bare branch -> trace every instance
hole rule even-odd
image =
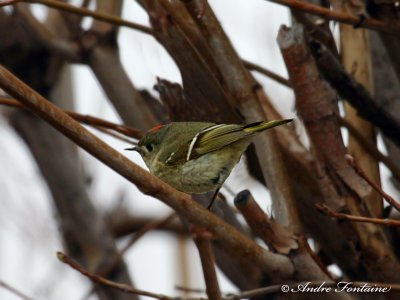
[[[97,20],[98,20],[113,24],[117,26],[125,26],[139,31],[148,34],[152,34],[152,29],[142,25],[126,20],[122,19],[119,17],[107,14],[94,12],[84,7],[78,7],[62,2],[51,0],[8,0],[0,2],[0,7],[14,4],[20,2],[36,3],[61,10],[67,11],[67,12],[83,16],[89,16]]]
[[[353,76],[346,72],[341,64],[337,59],[325,46],[314,40],[311,44],[311,49],[318,65],[319,69],[325,78],[337,92],[349,102],[357,111],[360,116],[369,121],[380,129],[384,135],[391,139],[395,143],[400,147],[400,123],[398,122],[373,100],[369,92],[360,84],[355,80]]]
[[[28,296],[27,296],[15,288],[1,280],[0,281],[0,287],[1,287],[7,290],[13,294],[24,300],[32,300],[34,299]]]
[[[61,252],[57,252],[57,256],[60,261],[68,265],[93,281],[100,284],[119,290],[125,293],[145,296],[157,299],[161,299],[172,300],[176,298],[169,297],[165,295],[159,294],[137,289],[125,284],[118,283],[107,279],[101,276],[92,273],[83,268],[83,267],[71,258],[65,254]]]
[[[249,291],[245,291],[237,294],[226,297],[224,300],[237,300],[247,298],[251,298],[257,296],[278,293],[282,291],[282,284],[278,284]],[[304,281],[298,282],[285,284],[289,291],[293,289],[297,290],[304,287],[314,287],[314,288],[322,286],[327,287],[340,288],[340,284],[344,284],[347,282],[321,281]],[[359,287],[359,288],[368,286],[377,289],[381,289],[385,292],[392,291],[400,291],[400,284],[388,284],[384,283],[366,282],[356,281],[351,283],[351,287]]]
[[[89,272],[64,253],[58,252],[57,255],[60,261],[68,265],[93,281],[122,291],[123,292],[137,295],[141,295],[153,298],[165,300],[207,300],[207,298],[191,298],[171,297],[161,294],[157,294],[133,288],[127,285],[118,283],[107,279]],[[255,297],[256,296],[278,293],[282,292],[282,284],[279,284],[270,286],[229,295],[221,298],[224,300],[237,300]],[[298,290],[299,288],[306,287],[317,287],[321,286],[328,287],[336,287],[340,289],[340,285],[346,282],[322,281],[302,281],[300,282],[290,283],[285,285],[289,290],[294,289]],[[364,282],[356,281],[351,283],[351,287],[367,288],[368,287],[375,288],[376,291],[381,291],[385,292],[392,291],[400,291],[400,284],[389,284],[370,282]],[[192,291],[194,290],[190,289],[188,290]]]
[[[291,84],[289,80],[269,70],[258,65],[243,59],[242,60],[242,61],[244,65],[247,69],[256,71],[278,82],[287,87],[291,88]]]
[[[397,210],[400,212],[400,205],[398,201],[397,201],[388,194],[385,192],[383,190],[380,186],[371,180],[364,171],[357,163],[355,159],[350,155],[346,155],[346,159],[347,161],[354,169],[369,185],[373,187],[373,189],[379,193],[385,200]]]
[[[94,273],[98,275],[103,277],[107,277],[113,270],[116,265],[122,260],[124,254],[141,238],[147,233],[152,230],[165,226],[169,223],[177,216],[174,212],[166,217],[159,220],[153,220],[146,224],[136,232],[123,248],[113,256],[105,261],[106,262],[99,266],[99,267]],[[96,287],[93,287],[86,295],[85,299],[89,297],[95,290]]]
[[[88,115],[83,115],[72,111],[66,110],[62,110],[74,119],[82,123],[93,126],[97,127],[108,128],[120,133],[126,136],[131,137],[136,139],[140,139],[143,135],[143,134],[140,130],[127,126],[123,124],[118,124],[111,122],[105,120],[100,118]],[[28,108],[16,100],[10,98],[0,97],[0,105],[4,105],[19,108],[27,109]]]
[[[268,1],[283,5],[291,8],[297,10],[315,15],[325,19],[332,20],[352,25],[356,28],[361,27],[386,32],[397,36],[400,32],[400,23],[387,23],[376,19],[370,18],[363,14],[359,14],[359,18],[349,14],[331,10],[320,6],[298,0],[268,0]]]
[[[281,254],[288,254],[293,250],[298,249],[297,237],[292,232],[275,221],[270,219],[261,209],[248,190],[246,190],[241,192],[236,196],[234,201],[235,205],[243,215],[247,223],[254,232],[258,236],[272,249]]]
[[[156,177],[148,173],[85,129],[78,123],[14,76],[8,70],[0,66],[0,87],[16,98],[42,118],[81,147],[138,187],[143,193],[157,197],[191,222],[200,226],[207,227],[219,240],[224,247],[234,249],[236,257],[241,260],[250,261],[272,276],[287,277],[293,273],[294,269],[292,264],[288,258],[281,255],[271,253],[265,250],[211,213],[206,209],[192,200],[188,195],[177,191]]]
[[[337,95],[321,77],[316,63],[307,43],[302,26],[296,25],[293,29],[283,26],[280,31],[278,41],[289,73],[296,97],[296,107],[306,126],[319,166],[318,174],[323,194],[324,202],[330,206],[335,212],[349,211],[352,215],[363,216],[368,216],[369,212],[363,201],[367,192],[370,188],[367,184],[347,163],[344,158],[346,151],[341,135],[337,120]],[[382,228],[370,223],[339,223],[342,233],[346,235],[348,246],[353,249],[354,257],[345,266],[350,274],[354,272],[361,278],[368,276],[384,281],[388,280],[395,281],[399,280],[400,264],[391,247]],[[386,258],[376,263],[376,255]],[[355,248],[355,240],[359,248]],[[363,255],[360,261],[360,251]],[[362,272],[364,265],[366,270]]]
[[[375,224],[384,225],[395,227],[400,227],[400,222],[399,220],[389,219],[385,219],[366,217],[350,215],[351,214],[339,213],[335,212],[327,207],[326,205],[322,204],[318,203],[320,204],[316,204],[316,208],[322,213],[333,218],[344,220],[359,222],[371,223]]]
[[[393,177],[400,181],[400,170],[397,166],[390,158],[386,156],[379,150],[375,144],[368,140],[364,138],[364,136],[350,123],[345,119],[339,116],[338,115],[338,120],[341,126],[342,126],[348,130],[350,135],[352,135],[364,148],[368,152],[378,160],[384,164],[392,173]]]
[[[215,267],[215,259],[212,247],[212,234],[208,230],[194,226],[192,229],[193,238],[197,247],[202,265],[203,272],[206,285],[206,291],[209,299],[221,300],[221,294],[219,286],[216,272]]]

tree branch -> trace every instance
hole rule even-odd
[[[173,300],[176,299],[162,294],[158,294],[138,289],[132,287],[128,285],[115,282],[107,279],[103,277],[92,273],[83,268],[83,267],[71,258],[65,254],[61,252],[57,252],[57,256],[60,261],[68,265],[82,274],[87,277],[94,282],[110,287],[114,289],[119,290],[125,293],[144,296],[157,299]]]
[[[197,227],[193,227],[192,230],[193,238],[197,247],[199,254],[202,266],[205,281],[206,285],[206,291],[209,299],[221,300],[221,294],[219,286],[216,272],[215,267],[215,257],[213,252],[211,238],[212,240],[212,235],[207,229]]]
[[[375,224],[384,225],[395,227],[400,227],[400,222],[399,220],[389,219],[384,219],[367,217],[350,215],[351,214],[339,213],[335,212],[330,209],[325,205],[320,203],[318,203],[314,206],[322,213],[330,217],[342,220],[345,220],[359,222],[371,223]]]
[[[119,124],[107,121],[103,119],[93,116],[80,114],[72,111],[66,110],[62,111],[67,114],[76,120],[82,123],[93,126],[98,127],[108,128],[120,133],[124,135],[132,138],[139,139],[144,135],[140,130],[127,126],[123,124]],[[0,97],[0,105],[4,105],[12,107],[28,109],[28,108],[16,100],[4,97]]]
[[[96,275],[89,272],[69,257],[63,253],[59,252],[57,254],[60,261],[68,265],[93,281],[122,291],[128,293],[145,296],[158,299],[167,300],[209,300],[206,298],[190,298],[170,297],[162,294],[158,294],[136,289],[124,284],[117,283]],[[246,291],[235,294],[231,294],[221,298],[224,300],[237,300],[251,298],[258,296],[278,293],[282,292],[282,284],[273,285],[265,287]],[[294,289],[298,290],[298,289],[307,285],[307,287],[318,287],[322,285],[325,287],[340,287],[341,282],[329,281],[303,281],[285,284],[289,290]],[[400,291],[400,284],[390,284],[371,282],[364,282],[356,281],[351,283],[351,287],[365,287],[366,285],[371,287],[385,289],[385,291]]]
[[[0,66],[0,87],[17,99],[42,118],[81,147],[131,182],[135,184],[144,194],[155,196],[194,224],[208,228],[219,240],[224,247],[236,250],[234,254],[241,260],[250,261],[255,264],[267,274],[284,278],[290,276],[294,270],[293,266],[287,257],[271,253],[262,248],[211,213],[206,209],[192,200],[188,195],[177,191],[156,177],[151,175],[92,134],[70,117],[18,79],[2,66]]]
[[[319,69],[325,78],[337,92],[341,96],[347,100],[357,111],[359,115],[381,129],[382,133],[389,138],[400,147],[400,124],[381,107],[372,98],[368,91],[360,84],[350,74],[346,72],[341,64],[333,54],[323,45],[317,41],[313,40],[310,48],[316,60]]]
[[[97,20],[98,20],[113,24],[117,26],[125,26],[139,31],[148,34],[152,34],[152,29],[146,26],[141,25],[121,18],[113,15],[101,13],[94,12],[86,8],[82,7],[78,7],[62,2],[51,0],[10,0],[6,1],[1,1],[0,6],[1,7],[15,4],[19,2],[35,3],[42,4],[46,6],[65,11],[78,15],[83,16],[89,16]]]
[[[339,116],[338,115],[338,120],[341,126],[347,129],[350,135],[352,135],[364,148],[368,152],[378,160],[384,164],[392,173],[393,177],[400,181],[400,168],[395,164],[391,158],[384,155],[378,148],[375,144],[368,140],[364,138],[364,136],[350,123],[345,119]]]
[[[311,14],[316,15],[324,19],[332,20],[347,24],[353,25],[355,28],[362,27],[375,30],[386,32],[397,36],[400,32],[400,23],[391,23],[383,22],[379,20],[367,17],[366,15],[362,14],[358,17],[348,14],[337,11],[333,11],[329,9],[316,5],[306,2],[298,0],[267,0],[275,3],[297,10]]]
[[[1,280],[0,281],[0,287],[1,287],[7,290],[13,294],[24,300],[32,300],[34,299],[28,296],[27,296],[15,288]]]
[[[400,212],[400,205],[398,201],[397,201],[388,194],[385,192],[383,190],[380,186],[371,180],[364,171],[357,163],[355,159],[350,155],[346,155],[346,160],[363,179],[377,192],[391,205],[397,210]]]

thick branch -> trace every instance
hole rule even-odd
[[[1,66],[0,71],[0,87],[31,109],[36,114],[42,118],[81,147],[131,182],[135,184],[143,193],[157,197],[191,222],[197,225],[208,228],[219,240],[224,247],[235,249],[238,259],[251,261],[256,264],[265,272],[271,276],[288,277],[293,273],[294,269],[289,259],[281,255],[271,253],[262,248],[246,237],[239,233],[229,225],[222,221],[200,205],[194,202],[189,196],[175,190],[171,187],[142,169],[96,137],[71,118],[30,88]]]
[[[237,53],[208,3],[199,0],[185,1],[185,5],[191,14],[193,19],[197,24],[212,51],[214,58],[233,101],[233,105],[238,108],[247,122],[262,120],[268,120],[272,117],[262,108],[260,98],[255,89],[256,83],[244,66]],[[298,215],[297,205],[289,182],[288,172],[282,158],[282,154],[277,142],[275,131],[272,130],[259,135],[255,141],[256,151],[261,166],[262,172],[270,190],[273,201],[273,209],[278,220],[283,224],[292,228],[298,233],[301,229],[301,222]],[[258,90],[264,97],[268,98],[262,91]],[[202,18],[196,18],[200,14]],[[268,151],[268,155],[265,155],[265,151]]]
[[[324,201],[335,211],[350,211],[352,215],[368,216],[368,210],[365,206],[363,200],[369,188],[366,184],[345,161],[346,150],[343,143],[336,117],[337,113],[336,102],[336,96],[333,90],[324,82],[319,74],[317,66],[309,49],[301,26],[296,26],[292,29],[283,27],[280,31],[278,40],[291,80],[296,96],[296,106],[304,122],[319,163],[319,176],[324,189]],[[362,223],[340,225],[350,242],[356,240],[364,260],[356,260],[350,272],[357,272],[359,277],[367,275],[380,280],[400,281],[400,278],[397,273],[400,269],[400,264],[391,249],[382,229],[372,224]],[[375,261],[377,256],[382,258],[379,262]],[[368,272],[363,271],[364,266]]]
[[[346,72],[341,64],[333,54],[325,47],[316,41],[313,40],[311,49],[315,57],[319,69],[328,82],[335,88],[337,92],[351,104],[357,110],[359,115],[372,123],[380,129],[384,135],[389,138],[400,147],[400,124],[381,107],[372,98],[368,91],[360,84],[348,73]]]

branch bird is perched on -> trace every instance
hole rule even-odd
[[[160,125],[153,128],[141,139],[136,147],[126,149],[138,151],[141,155],[151,173],[155,175],[178,190],[184,192],[197,194],[215,191],[214,196],[208,208],[210,209],[218,191],[227,178],[238,161],[251,142],[251,138],[256,134],[267,129],[291,122],[292,118],[267,122],[258,122],[246,125],[205,123],[201,122],[176,122],[165,125]]]

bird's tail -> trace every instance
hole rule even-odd
[[[262,131],[268,129],[285,124],[290,122],[294,120],[292,119],[284,119],[282,120],[275,120],[267,122],[265,121],[257,122],[246,125],[243,129],[245,132],[254,133]]]

